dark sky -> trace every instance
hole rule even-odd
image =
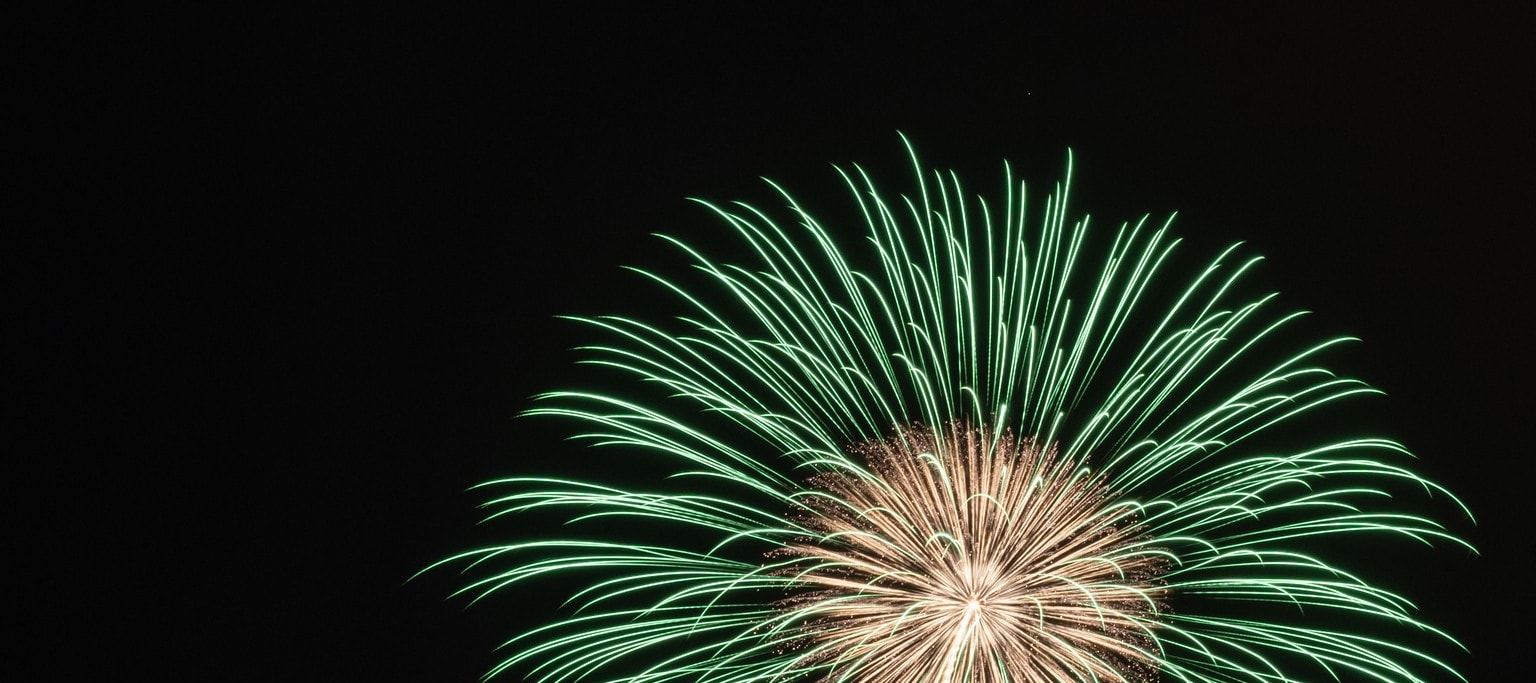
[[[1069,146],[1076,160],[1075,206],[1105,226],[1179,210],[1178,231],[1201,254],[1241,239],[1269,258],[1262,280],[1318,315],[1320,329],[1365,338],[1346,368],[1391,394],[1372,426],[1405,442],[1480,515],[1478,526],[1459,525],[1486,556],[1423,552],[1396,569],[1432,617],[1469,644],[1468,676],[1488,681],[1524,630],[1490,625],[1491,614],[1525,610],[1531,598],[1511,554],[1528,552],[1529,379],[1533,23],[1529,15],[1397,9],[1388,17],[1335,2],[1266,10],[969,13],[751,5],[609,11],[591,3],[556,11],[128,12],[82,20],[99,40],[65,40],[41,49],[39,62],[68,62],[61,98],[40,103],[62,140],[50,163],[73,199],[52,209],[29,286],[62,304],[28,309],[40,328],[61,333],[40,368],[39,412],[58,420],[43,459],[62,465],[44,481],[61,527],[44,535],[48,591],[61,596],[51,631],[71,634],[74,661],[175,679],[472,681],[495,660],[489,649],[530,617],[443,600],[453,576],[403,582],[429,562],[497,536],[474,526],[472,483],[521,472],[528,462],[574,462],[594,453],[559,442],[560,428],[512,420],[535,393],[559,387],[585,337],[555,314],[663,311],[620,266],[678,263],[650,232],[707,235],[714,223],[685,197],[774,203],[758,176],[777,179],[818,206],[842,200],[831,164],[864,163],[896,191],[909,179],[897,130],[908,134],[928,165],[956,169],[977,192],[996,187],[1003,158],[1040,188],[1057,180]]]

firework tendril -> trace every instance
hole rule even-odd
[[[1069,224],[1065,206],[1071,174],[1044,201],[1037,228],[1027,229],[1025,187],[1009,174],[998,200],[969,197],[954,174],[925,173],[913,153],[918,182],[912,195],[887,196],[860,167],[838,170],[867,233],[867,264],[780,187],[789,217],[777,220],[751,206],[702,203],[744,240],[756,262],[730,265],[669,237],[693,261],[701,283],[639,270],[677,303],[678,317],[663,324],[622,317],[578,318],[610,341],[583,349],[587,362],[607,367],[618,385],[659,388],[644,400],[613,392],[553,391],[528,413],[580,424],[579,438],[669,462],[651,487],[557,478],[517,478],[488,482],[490,517],[551,509],[572,522],[557,536],[482,548],[437,563],[463,567],[475,601],[561,574],[591,580],[571,596],[566,617],[515,637],[489,677],[516,670],[535,681],[960,683],[1128,682],[1269,683],[1307,679],[1424,683],[1462,677],[1436,651],[1456,641],[1419,618],[1407,599],[1372,582],[1345,544],[1392,537],[1471,548],[1411,501],[1444,500],[1471,517],[1449,492],[1413,472],[1406,448],[1378,436],[1312,438],[1316,415],[1346,416],[1350,400],[1380,392],[1322,366],[1322,357],[1349,337],[1297,343],[1299,312],[1279,310],[1274,293],[1250,298],[1245,278],[1259,260],[1232,246],[1199,268],[1174,267],[1169,225],[1126,224],[1094,248],[1086,218]]]

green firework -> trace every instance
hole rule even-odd
[[[1174,270],[1168,225],[1126,224],[1096,247],[1085,220],[1068,223],[1066,181],[1044,200],[1040,218],[1009,173],[1003,197],[969,197],[953,174],[925,173],[913,155],[918,181],[911,195],[883,195],[862,169],[840,170],[868,239],[846,245],[777,186],[789,213],[780,220],[749,206],[703,204],[747,244],[754,262],[730,265],[669,237],[694,263],[700,283],[638,270],[677,303],[677,318],[656,323],[622,317],[579,318],[608,341],[583,349],[587,360],[653,397],[635,400],[610,392],[559,391],[543,395],[531,413],[579,424],[579,439],[667,463],[665,483],[645,489],[566,479],[518,478],[488,482],[491,516],[551,509],[573,521],[556,536],[479,549],[441,562],[466,567],[465,595],[527,590],[548,576],[579,576],[591,583],[570,597],[571,616],[513,638],[493,675],[517,668],[538,681],[1050,681],[1166,680],[1223,683],[1330,679],[1420,682],[1462,677],[1419,643],[1452,639],[1416,617],[1411,603],[1336,560],[1341,543],[1377,534],[1466,546],[1436,521],[1404,507],[1404,491],[1456,499],[1410,470],[1403,446],[1373,435],[1308,443],[1311,422],[1377,390],[1319,364],[1344,338],[1296,344],[1298,312],[1278,310],[1275,295],[1245,297],[1244,279],[1258,260],[1234,245],[1200,268]]]

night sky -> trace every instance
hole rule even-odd
[[[1385,390],[1390,398],[1340,411],[1414,449],[1424,472],[1461,495],[1479,518],[1473,526],[1440,501],[1423,504],[1484,552],[1389,552],[1385,575],[1474,652],[1456,660],[1472,680],[1490,680],[1527,648],[1529,628],[1502,625],[1494,615],[1528,610],[1533,594],[1513,555],[1529,553],[1531,229],[1533,57],[1530,15],[1395,9],[1389,17],[1335,2],[1266,10],[980,13],[717,4],[681,9],[435,12],[126,11],[86,19],[92,40],[63,28],[37,60],[67,63],[59,99],[40,102],[59,141],[47,167],[69,199],[55,204],[27,261],[28,328],[44,331],[43,362],[23,364],[38,388],[26,409],[48,425],[36,559],[51,606],[32,640],[69,643],[57,671],[148,672],[166,679],[472,681],[498,660],[490,649],[558,602],[548,590],[465,610],[452,572],[406,581],[437,558],[520,533],[518,521],[476,528],[476,482],[543,469],[602,469],[605,453],[562,441],[566,425],[514,418],[538,392],[566,387],[587,332],[555,315],[613,313],[664,319],[674,308],[622,265],[681,269],[686,261],[651,233],[681,234],[730,258],[743,252],[689,196],[780,208],[764,176],[835,217],[848,206],[833,165],[863,164],[893,194],[911,187],[902,131],[929,167],[954,168],[974,193],[998,194],[1004,158],[1043,195],[1074,155],[1073,216],[1090,213],[1100,230],[1176,211],[1186,256],[1206,256],[1237,240],[1268,258],[1256,281],[1314,315],[1315,330],[1365,339],[1331,364]]]

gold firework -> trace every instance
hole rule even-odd
[[[995,435],[957,423],[942,432],[922,426],[899,429],[891,439],[863,443],[851,449],[868,464],[867,470],[820,474],[811,480],[801,523],[815,534],[783,550],[798,560],[789,571],[807,588],[784,605],[803,618],[805,659],[832,664],[829,679],[876,682],[1129,681],[1150,677],[1158,659],[1151,630],[1162,592],[1155,580],[1165,563],[1137,529],[1134,508],[1116,504],[1102,480],[1058,455],[1056,448],[1006,433]]]

